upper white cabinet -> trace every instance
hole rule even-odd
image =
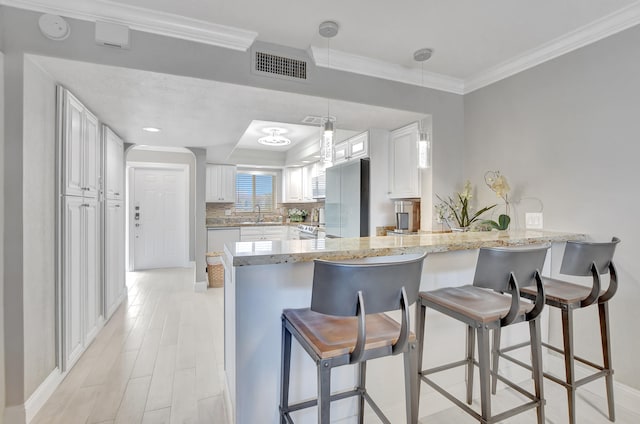
[[[389,198],[393,199],[412,198],[417,198],[421,197],[421,185],[420,172],[417,162],[417,143],[419,135],[419,130],[417,122],[390,132],[389,151]]]
[[[368,131],[354,136],[335,145],[334,150],[334,164],[338,164],[349,160],[368,157],[369,153],[369,135]]]
[[[283,172],[283,203],[294,203],[303,201],[303,167],[286,167]]]
[[[236,167],[232,165],[207,164],[206,173],[206,202],[232,203],[236,201]]]
[[[65,195],[71,195],[91,197],[97,197],[99,189],[99,178],[101,154],[98,120],[86,107],[67,90],[63,90],[64,116],[62,121],[64,134],[63,141],[63,174],[64,182],[63,187]]]
[[[124,198],[124,145],[123,140],[108,127],[103,124],[102,130],[105,152],[105,197],[108,199],[115,199],[120,200]]]
[[[302,167],[288,167],[283,170],[283,203],[297,203],[312,202],[316,201],[313,196],[313,178],[320,175],[322,170],[319,161]]]

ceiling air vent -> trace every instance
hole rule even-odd
[[[254,58],[254,71],[261,74],[267,74],[273,76],[283,77],[288,79],[303,80],[307,80],[307,62],[303,60],[295,59],[263,52],[257,51],[256,50]]]

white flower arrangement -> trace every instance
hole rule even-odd
[[[299,222],[304,220],[304,218],[308,215],[308,211],[303,209],[293,208],[289,209],[288,210],[288,215],[291,221],[295,222]]]

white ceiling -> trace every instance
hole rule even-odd
[[[303,119],[308,116],[326,116],[328,99],[323,98],[219,82],[41,56],[28,56],[57,82],[69,89],[99,117],[129,143],[145,145],[208,147],[208,161],[224,162],[244,136],[242,148],[247,148],[253,129],[249,125],[254,121],[266,121],[265,126],[281,126],[288,129],[295,146],[295,142],[308,140],[313,132],[320,134],[320,126],[301,126]],[[336,126],[355,131],[363,131],[369,128],[394,129],[425,117],[417,113],[336,100],[330,100],[331,115],[338,117]],[[159,127],[160,133],[143,132],[142,127]],[[281,155],[283,164],[285,155]]]
[[[324,20],[334,20],[341,26],[338,35],[331,40],[331,67],[459,93],[466,93],[629,27],[640,23],[640,0],[489,0],[402,0],[393,2],[386,0],[327,0],[319,4],[286,0],[120,0],[0,0],[3,4],[88,20],[104,19],[125,24],[134,29],[164,34],[245,51],[256,40],[309,50],[318,66],[326,66],[327,41],[318,35],[318,25]],[[208,146],[208,160],[226,160],[253,120],[299,124],[306,115],[326,115],[326,100],[321,98],[154,73],[39,57],[38,63],[72,91],[128,141],[133,143],[166,146]],[[331,114],[340,118],[337,126],[358,131],[373,127],[393,129],[422,117],[416,114],[333,100]],[[434,48],[434,55],[424,65],[426,78],[423,83],[419,66],[413,60],[413,51],[425,47]],[[140,130],[144,125],[164,128],[160,134],[148,134]]]

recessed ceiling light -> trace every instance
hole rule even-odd
[[[312,162],[308,160],[303,160],[302,163],[306,164]]]
[[[160,128],[152,127],[143,127],[142,130],[147,132],[156,133],[160,132],[161,130]]]
[[[266,128],[262,131],[271,134],[267,136],[261,137],[256,141],[261,144],[274,147],[281,146],[289,145],[291,142],[291,140],[281,135],[282,133],[286,133],[286,129],[272,127],[274,128]]]

